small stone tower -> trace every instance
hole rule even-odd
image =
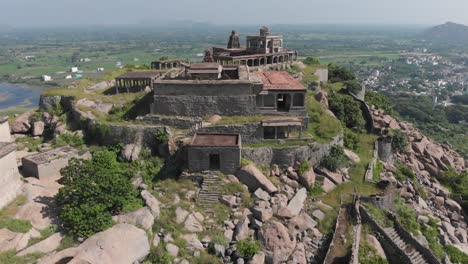
[[[239,37],[236,32],[236,31],[233,30],[229,39],[229,41],[227,47],[229,49],[233,49],[240,48],[240,44]]]
[[[384,162],[389,164],[393,164],[394,158],[393,159],[392,141],[392,137],[387,136],[383,136],[378,139],[378,155],[380,159]]]

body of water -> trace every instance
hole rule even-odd
[[[34,87],[30,87],[19,84],[0,83],[0,110],[4,110],[10,108],[19,107],[30,108],[35,107],[39,104],[39,99],[42,89]]]

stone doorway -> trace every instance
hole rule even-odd
[[[218,154],[210,154],[209,159],[209,169],[212,170],[220,170],[220,155]]]
[[[291,104],[291,96],[288,94],[278,94],[277,97],[277,111],[282,112],[289,112]]]

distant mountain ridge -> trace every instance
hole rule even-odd
[[[456,42],[464,42],[468,43],[468,27],[462,24],[458,24],[453,22],[446,22],[445,24],[439,25],[431,28],[427,30],[422,33],[422,37],[427,40],[439,41]]]

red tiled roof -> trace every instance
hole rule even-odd
[[[258,71],[257,74],[261,79],[263,84],[263,90],[305,90],[304,85],[299,81],[292,77],[288,72],[282,71]]]

